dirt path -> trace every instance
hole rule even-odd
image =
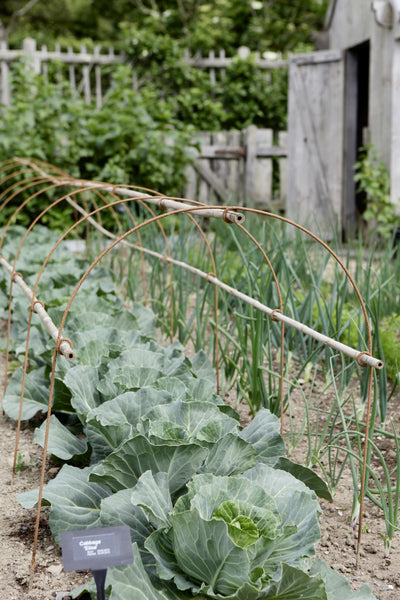
[[[17,499],[19,493],[32,489],[38,485],[40,475],[41,451],[33,443],[33,433],[29,430],[22,431],[19,449],[19,471],[12,481],[11,472],[15,440],[15,425],[1,416],[0,425],[0,556],[0,587],[3,597],[9,600],[19,600],[23,598],[34,600],[55,599],[59,590],[68,591],[85,579],[83,574],[67,574],[62,572],[61,555],[58,547],[53,540],[44,514],[41,523],[35,574],[30,581],[30,569],[36,510],[28,511],[20,506]]]
[[[323,513],[320,519],[320,523],[322,534],[320,543],[317,549],[317,555],[324,559],[329,565],[349,579],[354,590],[358,589],[363,582],[368,583],[373,593],[381,600],[398,600],[400,596],[400,535],[397,533],[393,542],[390,557],[385,557],[382,539],[379,533],[385,526],[379,510],[368,501],[364,507],[363,534],[358,570],[356,567],[355,553],[357,533],[350,525],[350,520],[352,493],[350,477],[344,476],[339,485],[333,503],[321,501]]]
[[[0,587],[4,600],[35,600],[60,599],[60,591],[69,591],[84,581],[89,576],[85,573],[62,573],[61,553],[54,541],[48,527],[45,512],[42,517],[38,544],[35,574],[30,578],[30,570],[36,513],[36,509],[29,511],[22,508],[17,499],[19,493],[38,487],[43,450],[33,443],[33,430],[28,428],[21,431],[18,455],[18,472],[12,479],[12,468],[16,434],[15,423],[0,415]],[[4,359],[0,353],[0,389],[2,394],[3,387]]]
[[[351,516],[353,489],[351,474],[349,468],[345,468],[338,485],[332,502],[320,500],[322,514],[320,518],[321,540],[316,549],[316,555],[323,559],[333,568],[348,578],[353,589],[357,590],[363,582],[369,585],[374,595],[381,600],[398,600],[400,596],[400,532],[395,532],[389,557],[385,556],[383,541],[380,532],[384,532],[385,524],[381,511],[368,498],[364,501],[362,542],[357,569],[356,564],[356,553],[358,526],[354,529],[351,525]],[[397,431],[400,431],[400,411],[399,398],[393,398],[388,411],[388,422],[392,419]],[[305,437],[296,446],[290,458],[302,464],[306,463],[307,441]],[[390,444],[381,439],[380,444],[390,469],[395,467],[396,454]],[[295,394],[291,398],[292,416],[294,420],[301,420],[302,407]],[[289,431],[288,419],[284,430]]]

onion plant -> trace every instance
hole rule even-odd
[[[311,378],[312,392],[303,392],[304,418],[300,426],[290,426],[288,439],[293,447],[304,433],[308,441],[307,464],[319,465],[333,493],[348,465],[354,488],[352,519],[357,520],[360,504],[359,478],[364,436],[361,423],[368,386],[368,370],[344,358],[296,330],[287,328],[285,332],[283,378],[280,369],[280,325],[239,299],[218,291],[216,305],[213,286],[181,268],[173,267],[172,284],[170,267],[157,260],[146,259],[149,293],[153,308],[165,333],[170,332],[184,344],[191,342],[195,350],[204,348],[210,356],[217,357],[224,393],[236,388],[238,401],[246,400],[254,416],[263,406],[278,415],[280,411],[280,389],[284,388],[284,409],[290,413],[290,398],[293,391],[301,389],[300,382]],[[248,216],[246,224],[268,257],[279,285],[284,314],[362,351],[368,350],[365,320],[358,299],[345,274],[327,252],[323,252],[302,233],[289,231],[286,225],[257,216]],[[212,257],[197,227],[187,219],[165,220],[166,241],[152,233],[144,236],[146,243],[165,254],[169,251],[175,258],[215,275],[221,280],[272,308],[279,306],[278,288],[271,269],[262,253],[244,231],[222,222],[202,222],[202,228],[212,247]],[[356,281],[366,306],[373,334],[373,354],[383,358],[389,365],[376,375],[368,457],[374,453],[381,462],[385,460],[377,442],[375,417],[384,424],[390,399],[394,393],[398,379],[396,348],[393,340],[393,327],[382,328],[382,322],[393,323],[400,299],[400,257],[394,257],[390,247],[382,254],[372,248],[367,253],[361,243],[353,241],[335,249]],[[369,463],[365,496],[380,506],[385,518],[385,545],[389,549],[398,518],[399,490],[397,474],[382,466],[386,481],[381,484]],[[329,393],[332,403],[322,410],[320,402]],[[128,293],[138,299],[134,289]],[[397,452],[399,443],[393,433]],[[383,428],[382,435],[390,434]]]

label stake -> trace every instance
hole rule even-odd
[[[129,564],[133,562],[133,553],[129,526],[116,526],[115,527],[99,528],[61,532],[61,545],[64,571],[73,571],[92,570],[97,592],[97,600],[105,600],[105,583],[108,566]]]

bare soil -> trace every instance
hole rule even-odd
[[[33,574],[31,573],[32,551],[36,518],[36,509],[29,511],[22,508],[18,501],[18,494],[35,488],[39,485],[43,451],[33,440],[33,427],[27,426],[20,432],[16,475],[12,477],[12,472],[16,435],[16,423],[0,414],[0,588],[3,597],[8,600],[28,599],[33,600],[60,600],[64,595],[59,592],[68,592],[92,576],[88,573],[63,573],[60,550],[54,541],[47,522],[46,509],[42,509],[35,570]],[[0,393],[2,396],[4,381],[4,357],[0,354]],[[47,478],[54,477],[58,469],[49,465]]]
[[[389,556],[385,555],[385,551],[381,533],[385,531],[385,523],[382,511],[365,498],[362,525],[363,530],[358,561],[356,555],[358,532],[358,524],[353,527],[351,521],[353,487],[350,469],[346,466],[336,488],[332,503],[320,498],[320,504],[322,513],[320,517],[321,539],[316,549],[316,555],[341,574],[347,577],[354,591],[358,589],[363,583],[367,583],[376,597],[381,600],[398,600],[400,596],[400,532],[395,531]],[[304,396],[295,390],[290,397],[290,414],[285,415],[284,426],[284,434],[290,458],[297,463],[307,464],[308,439],[305,434],[291,447],[291,436],[289,432],[293,429],[299,430],[304,414]],[[396,468],[396,454],[393,442],[382,436],[382,440],[375,440],[379,445],[390,470]],[[332,395],[324,397],[320,391],[324,384],[322,380],[312,391],[304,389],[312,385],[304,383],[303,391],[309,400],[313,394],[318,398],[318,405],[328,408],[333,399]],[[392,422],[396,431],[400,432],[400,405],[398,396],[392,398],[388,411],[387,423]],[[234,399],[227,397],[227,402],[235,407],[241,415],[241,424],[245,425],[251,420],[251,412],[246,404],[236,405]],[[379,472],[378,462],[372,458],[375,469]],[[358,394],[358,383],[354,383],[354,393]],[[343,461],[344,453],[338,457],[339,464]],[[322,470],[315,469],[322,477]],[[313,413],[309,414],[309,418],[313,421]]]
[[[35,571],[31,576],[30,570],[36,510],[27,511],[18,504],[18,493],[38,487],[43,450],[33,443],[33,428],[28,425],[20,433],[18,473],[12,478],[12,465],[17,424],[0,415],[0,586],[2,597],[8,600],[40,600],[69,598],[66,593],[92,576],[88,572],[63,573],[60,550],[54,541],[47,524],[46,508],[42,513]],[[321,501],[322,514],[320,518],[322,536],[316,554],[326,560],[328,564],[349,578],[353,589],[358,589],[363,582],[368,583],[376,597],[382,600],[397,600],[400,596],[400,535],[396,532],[390,556],[385,556],[380,532],[384,530],[383,514],[367,500],[364,509],[364,530],[358,568],[356,566],[356,543],[357,533],[350,524],[350,516],[352,500],[352,485],[349,473],[345,471],[337,488],[333,502]],[[291,458],[299,462],[304,462],[307,450],[306,437],[296,445]],[[391,414],[397,430],[400,430],[400,413],[397,401],[392,401],[393,409]],[[291,416],[292,420],[300,419],[301,405],[296,406],[296,395],[294,395]],[[239,408],[244,425],[249,419],[249,408],[242,404]],[[51,479],[56,473],[58,468],[49,464],[47,476]],[[387,446],[385,452],[389,460],[395,458],[394,449]],[[4,360],[0,354],[0,389]]]

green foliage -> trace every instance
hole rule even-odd
[[[19,45],[25,37],[32,36],[40,43],[46,44],[50,40],[67,34],[81,38],[96,36],[94,27],[98,18],[94,4],[87,0],[53,0],[50,4],[44,0],[39,0],[24,14],[15,18],[15,13],[26,6],[27,2],[23,0],[5,0],[1,3],[0,12],[0,19],[7,28],[14,14],[14,21],[11,25],[10,37],[12,42]]]
[[[154,39],[145,32],[132,40],[128,54],[134,65],[138,79],[138,91],[133,91],[131,69],[126,66],[115,67],[112,76],[112,84],[99,110],[88,104],[71,90],[66,79],[47,82],[40,76],[36,76],[21,63],[12,70],[12,104],[0,107],[0,160],[5,160],[13,156],[35,158],[52,163],[72,176],[118,183],[131,183],[158,190],[173,196],[181,196],[184,188],[186,168],[190,163],[194,129],[241,129],[252,123],[262,126],[284,129],[286,124],[286,72],[276,71],[268,75],[269,82],[266,86],[265,74],[258,69],[252,57],[234,60],[217,85],[212,86],[207,73],[187,65],[178,43],[165,35]],[[60,233],[73,223],[74,216],[71,208],[62,202],[41,220]],[[44,208],[43,199],[35,198],[17,219],[25,227]],[[5,223],[25,196],[20,194],[2,210],[1,221]],[[50,193],[49,198],[53,201],[57,196]]]
[[[235,59],[227,69],[221,80],[217,93],[224,108],[224,117],[222,121],[222,129],[241,129],[253,124],[262,127],[271,128],[276,131],[285,130],[287,126],[287,69],[272,70],[269,74],[259,69],[255,61],[254,56],[250,55],[247,59]]]
[[[26,458],[25,454],[18,452],[17,454],[15,467],[15,471],[18,476],[21,475],[21,472],[27,469],[32,466],[37,466],[37,463],[31,462],[26,462]]]
[[[50,4],[44,0],[40,0],[26,15],[19,19],[13,35],[13,41],[21,40],[26,35],[40,36],[44,44],[49,41],[49,37],[66,36],[77,38],[91,38],[96,40],[117,41],[123,36],[123,26],[127,23],[135,23],[140,30],[146,29],[152,34],[167,34],[173,39],[181,39],[192,52],[224,49],[229,53],[234,53],[239,46],[244,45],[255,51],[273,50],[282,52],[293,51],[312,45],[312,32],[322,27],[327,0],[263,0],[259,1],[241,0],[188,0],[184,2],[143,0],[115,0],[111,3],[106,0],[53,0]],[[7,24],[16,4],[6,0],[0,6],[0,18]]]
[[[120,67],[114,77],[114,85],[106,96],[103,107],[97,111],[91,109],[87,123],[87,136],[83,141],[86,148],[85,162],[88,159],[88,165],[83,165],[89,176],[108,181],[129,182],[160,190],[171,195],[180,195],[185,178],[185,169],[190,161],[190,134],[178,120],[165,102],[157,102],[149,95],[134,92],[131,85],[131,73],[128,68]]]
[[[146,90],[145,101],[147,110],[151,113],[151,106],[163,99],[163,110],[170,110],[171,126],[175,129],[177,122],[189,124],[200,130],[240,129],[251,123],[278,130],[286,127],[287,74],[284,69],[267,74],[256,67],[254,56],[234,62],[215,85],[210,84],[208,73],[188,66],[183,59],[183,49],[187,47],[192,53],[224,50],[229,55],[235,55],[240,45],[246,45],[252,51],[261,54],[266,51],[285,52],[310,48],[311,32],[320,26],[326,3],[315,0],[304,2],[250,2],[246,0],[226,0],[178,3],[166,1],[154,3],[119,1],[112,4],[100,0],[94,4],[86,0],[57,0],[52,3],[51,12],[41,0],[19,22],[19,27],[14,35],[14,43],[19,44],[24,36],[30,34],[40,43],[53,43],[49,36],[49,29],[64,46],[78,47],[77,40],[84,41],[91,49],[95,40],[115,41],[135,65],[139,89]],[[10,18],[11,8],[6,1],[3,11],[4,22]],[[107,171],[117,172],[118,157]]]
[[[371,232],[378,235],[386,242],[392,238],[393,230],[400,225],[400,216],[390,198],[390,179],[388,170],[386,166],[379,158],[377,151],[372,146],[368,146],[360,153],[360,158],[355,165],[355,174],[354,179],[358,185],[358,190],[364,192],[366,196],[367,207],[363,214],[363,217],[371,227]]]
[[[157,577],[173,582],[183,589],[190,589],[193,595],[208,598],[238,598],[245,597],[250,599],[275,597],[270,585],[272,579],[280,582],[282,589],[288,585],[286,569],[289,563],[293,568],[291,575],[297,574],[298,593],[303,597],[301,562],[306,557],[314,554],[313,543],[319,536],[317,520],[317,506],[305,488],[289,475],[272,469],[263,465],[259,465],[240,476],[220,477],[210,474],[196,475],[188,484],[188,492],[177,501],[173,508],[167,489],[160,489],[165,496],[164,503],[167,509],[156,524],[152,517],[157,507],[151,497],[159,480],[146,472],[133,490],[132,503],[143,507],[155,528],[144,545],[155,558]],[[285,485],[291,485],[292,514],[297,513],[295,518],[290,518],[287,503],[289,498],[283,500],[280,496]],[[307,584],[312,588],[316,598],[324,598],[324,594],[319,595],[321,582],[310,579]],[[166,546],[170,549],[168,559],[163,550]],[[218,544],[213,544],[212,539],[218,539]]]
[[[277,130],[286,128],[287,98],[287,70],[281,69],[268,73],[257,67],[255,56],[251,54],[247,59],[237,57],[215,83],[211,84],[208,72],[188,65],[184,58],[184,47],[181,40],[176,40],[163,33],[153,33],[148,30],[141,30],[134,26],[127,26],[125,33],[127,41],[125,51],[135,70],[138,88],[142,91],[149,90],[155,97],[166,103],[178,120],[200,130],[242,129],[251,124],[272,128]]]
[[[180,195],[185,179],[185,170],[190,161],[190,134],[176,118],[164,102],[153,102],[150,94],[133,93],[129,69],[124,67],[116,68],[113,85],[105,98],[102,108],[96,109],[89,105],[71,91],[67,82],[49,83],[22,66],[15,69],[12,87],[13,101],[9,107],[0,107],[0,160],[5,160],[13,156],[37,158],[51,163],[74,176],[90,179],[106,180],[115,183],[132,183],[158,189],[170,195]],[[56,230],[65,229],[72,219],[71,209],[62,209],[46,218]],[[30,203],[20,222],[26,226],[43,205],[39,199]],[[1,216],[3,223],[15,209],[16,201],[7,207]]]
[[[382,347],[382,351],[385,358],[385,364],[389,377],[394,381],[399,377],[400,367],[400,314],[394,314],[384,317],[380,323],[379,329],[380,341]]]

